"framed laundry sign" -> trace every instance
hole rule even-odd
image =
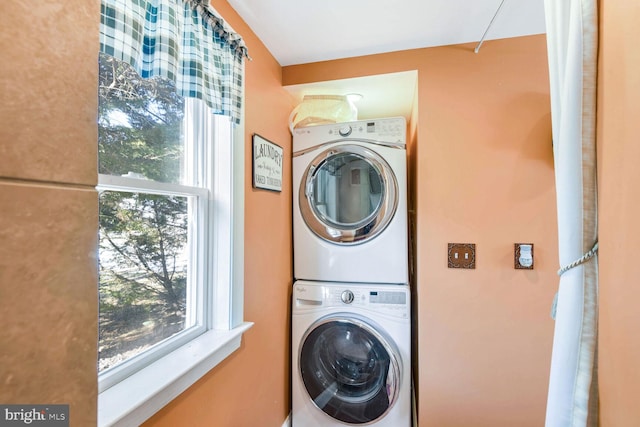
[[[282,176],[283,154],[283,148],[264,138],[257,134],[253,134],[253,184],[254,188],[262,189],[280,192],[282,189]]]

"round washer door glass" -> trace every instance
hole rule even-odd
[[[347,318],[337,318],[324,320],[313,326],[303,340],[300,355],[300,372],[306,389],[315,406],[333,418],[349,424],[366,424],[381,418],[390,410],[397,398],[399,389],[400,371],[397,352],[393,350],[388,341],[364,322]]]
[[[376,153],[360,145],[350,144],[331,148],[319,154],[309,165],[302,178],[299,193],[299,200],[301,215],[308,227],[318,236],[328,241],[339,244],[355,244],[374,237],[386,228],[395,213],[398,202],[398,190],[395,175],[386,161]]]

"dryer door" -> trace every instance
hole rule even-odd
[[[364,321],[344,315],[331,317],[321,320],[312,326],[303,339],[299,358],[300,372],[305,388],[316,407],[335,419],[351,424],[366,424],[382,418],[391,408],[397,399],[400,386],[400,358],[392,343]]]
[[[330,148],[321,153],[313,159],[303,175],[299,191],[300,212],[307,226],[319,237],[335,244],[352,244],[361,243],[374,237],[386,228],[395,213],[398,203],[398,185],[394,174],[387,162],[375,152],[359,145],[349,144]]]

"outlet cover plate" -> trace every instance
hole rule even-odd
[[[514,268],[517,269],[524,269],[533,270],[534,268],[535,259],[534,252],[534,244],[532,243],[514,243]],[[522,245],[523,244],[527,244],[531,245],[532,265],[527,267],[521,265],[519,260],[520,256],[520,245]]]
[[[476,261],[476,255],[475,244],[471,243],[448,243],[448,268],[475,269]]]

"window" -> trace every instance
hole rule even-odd
[[[213,115],[203,101],[177,96],[173,83],[163,78],[142,79],[130,66],[102,53],[99,62],[99,187],[99,358],[100,420],[119,419],[103,403],[107,391],[182,352],[194,350],[194,343],[205,338],[211,341],[207,352],[226,346],[227,336],[216,344],[216,331],[243,330],[249,325],[242,324],[242,167],[243,161],[242,144],[231,144],[240,131],[226,117]],[[156,411],[143,402],[147,416]],[[136,421],[145,420],[132,409]],[[99,421],[100,425],[113,425],[112,421]]]

